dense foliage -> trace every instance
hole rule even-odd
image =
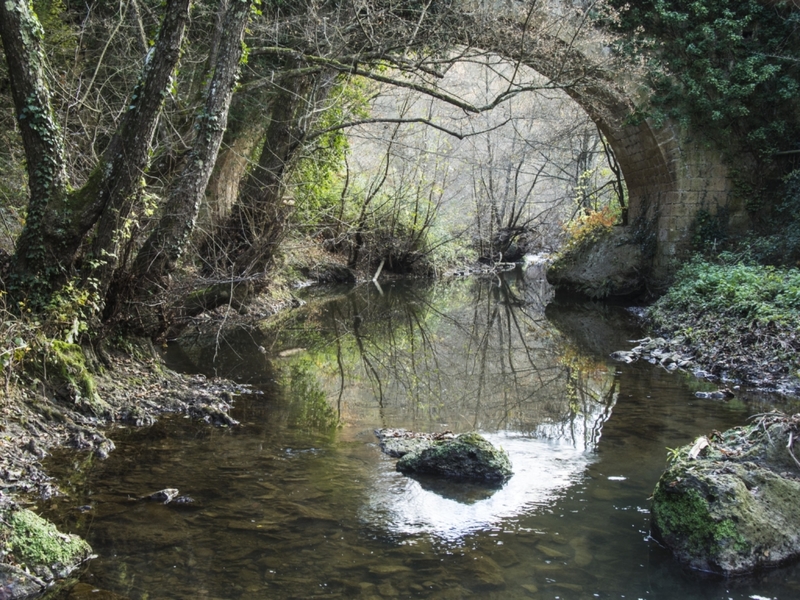
[[[796,375],[800,364],[800,270],[765,267],[744,261],[741,256],[723,254],[720,261],[713,262],[697,257],[680,269],[673,287],[650,309],[650,316],[663,331],[679,338],[696,350],[700,364],[716,364],[717,369],[733,375],[749,376],[748,370],[763,371],[777,376]]]
[[[799,138],[797,114],[800,71],[798,60],[800,53],[800,13],[791,2],[765,2],[758,0],[645,0],[638,2],[611,0],[619,10],[616,28],[630,34],[620,46],[625,52],[640,55],[643,51],[652,58],[649,71],[656,93],[651,99],[655,112],[684,119],[712,134],[725,147],[738,140],[743,144],[734,150],[753,150],[763,155],[795,147]]]
[[[766,264],[796,266],[800,266],[800,170],[795,170],[786,177],[780,190],[780,195],[771,211],[763,215],[761,219],[763,231],[752,234],[743,242],[747,249],[758,261]]]

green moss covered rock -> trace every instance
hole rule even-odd
[[[497,448],[477,433],[465,433],[449,439],[435,441],[429,446],[421,450],[405,454],[396,465],[397,470],[406,474],[417,473],[434,475],[454,479],[478,481],[496,484],[504,482],[512,476],[511,464],[507,454],[504,450]]]
[[[27,585],[40,585],[41,582],[48,583],[56,579],[64,578],[88,558],[91,553],[90,545],[76,535],[61,533],[52,523],[25,509],[10,505],[0,509],[0,536],[6,569],[0,575],[2,586],[14,585],[22,589]],[[26,572],[33,573],[39,581],[26,581]]]
[[[755,426],[737,428],[698,441],[675,452],[672,464],[661,477],[653,494],[652,517],[654,535],[662,540],[681,562],[693,568],[727,575],[750,572],[763,567],[773,566],[800,557],[800,469],[792,457],[794,443],[800,424],[793,419],[776,413],[768,415]]]

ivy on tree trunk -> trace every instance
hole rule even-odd
[[[17,244],[12,267],[11,287],[16,286],[19,295],[44,304],[52,291],[70,274],[76,271],[76,259],[88,233],[97,226],[84,278],[101,291],[105,288],[117,263],[116,248],[123,237],[126,222],[137,199],[142,175],[147,169],[152,138],[162,104],[179,58],[189,11],[190,0],[169,0],[156,43],[148,53],[142,74],[128,101],[119,127],[86,183],[79,189],[71,191],[67,181],[63,144],[59,127],[53,112],[43,66],[42,27],[27,0],[10,0],[0,5],[0,28],[11,78],[12,91],[26,154],[28,175],[31,183],[26,223]]]
[[[193,145],[186,159],[184,168],[170,190],[159,222],[138,253],[133,269],[134,278],[155,283],[172,271],[182,253],[195,224],[208,182],[215,164],[220,146],[226,127],[234,87],[239,71],[239,65],[242,55],[242,41],[250,9],[251,0],[239,0],[232,3],[228,11],[221,31],[222,37],[217,50],[217,58],[207,90],[205,105],[194,121],[196,134]]]

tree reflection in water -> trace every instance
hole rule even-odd
[[[550,294],[537,278],[514,273],[492,279],[453,280],[432,286],[399,281],[381,290],[366,284],[323,304],[310,303],[308,310],[300,313],[291,325],[281,326],[280,348],[303,346],[308,350],[278,362],[281,371],[312,372],[342,421],[421,430],[505,432],[562,442],[587,451],[596,446],[603,422],[610,416],[617,390],[614,378],[603,362],[597,362],[578,351],[545,317],[544,309]]]

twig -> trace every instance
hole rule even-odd
[[[792,448],[794,440],[793,436],[795,432],[791,431],[789,437],[789,442],[787,446],[787,449],[790,455],[799,468],[800,468],[800,462],[794,454]]]

